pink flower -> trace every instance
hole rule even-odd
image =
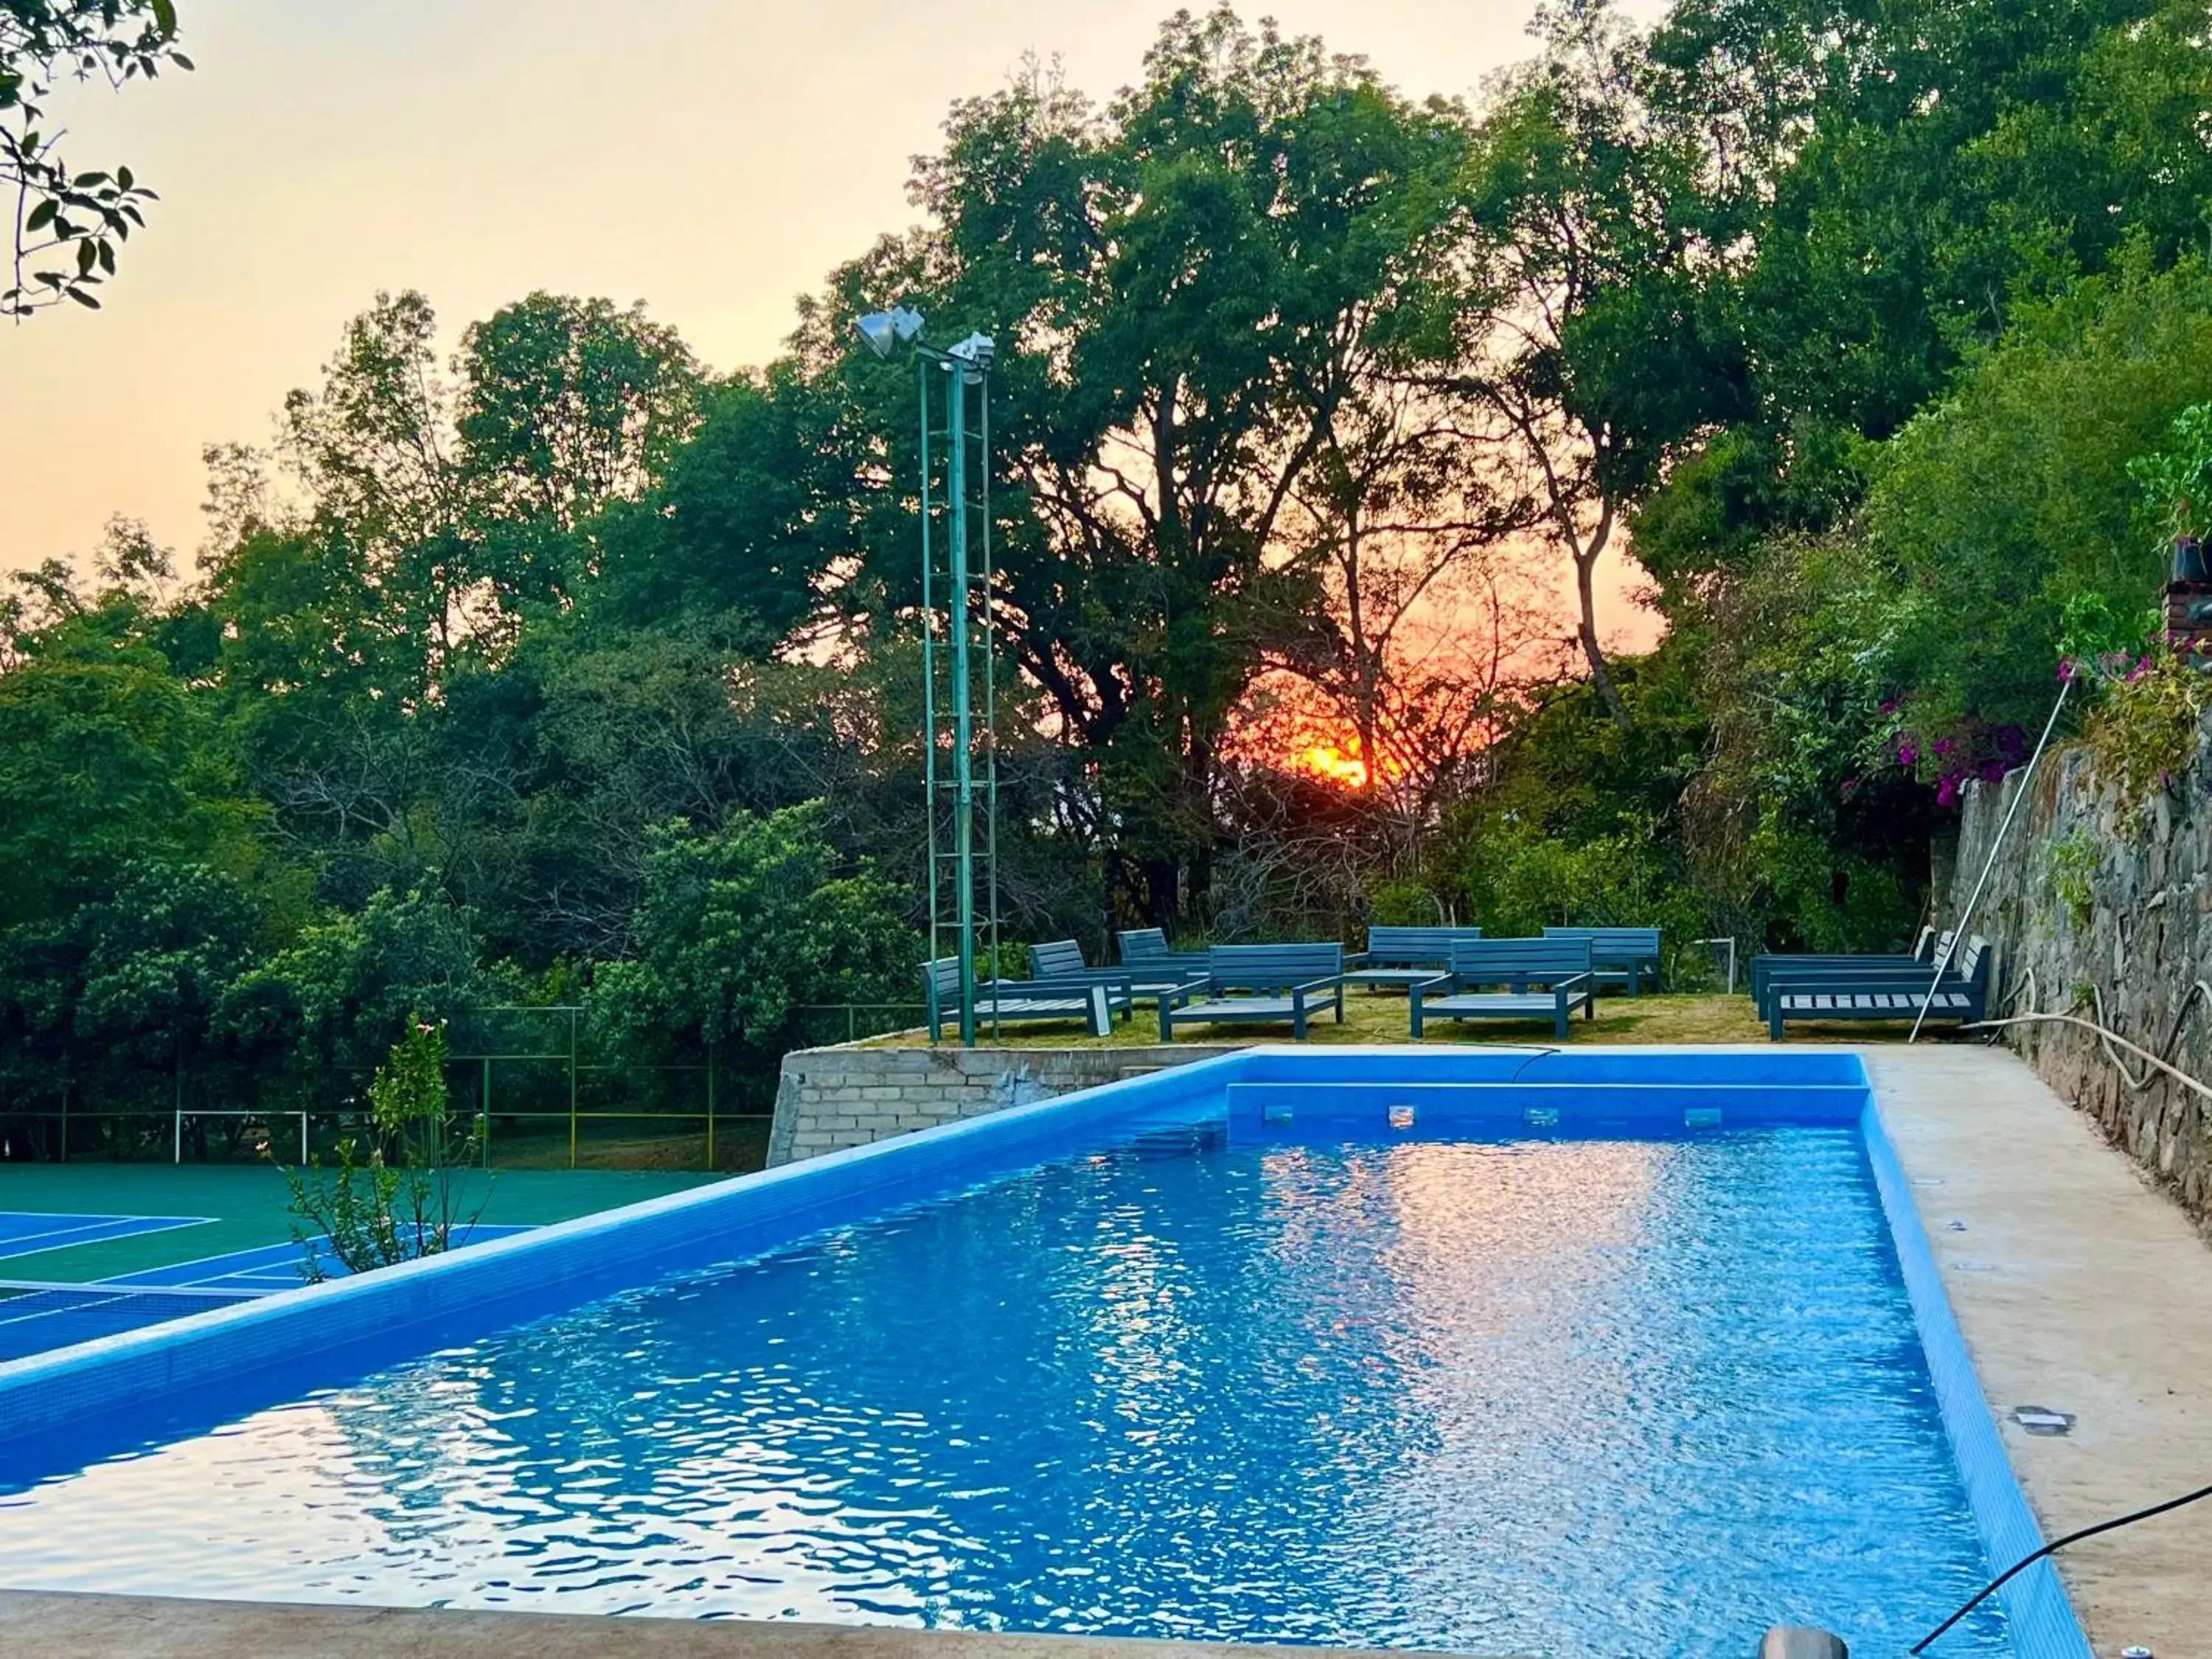
[[[1956,804],[1960,793],[1959,781],[1955,777],[1946,776],[1940,782],[1937,793],[1937,802],[1940,806],[1948,807]]]

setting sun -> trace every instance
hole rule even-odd
[[[1314,776],[1342,784],[1352,789],[1364,789],[1370,781],[1366,763],[1332,744],[1316,744],[1302,751],[1295,763],[1295,769]]]

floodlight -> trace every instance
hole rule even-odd
[[[894,344],[909,342],[918,335],[924,322],[921,313],[905,306],[897,306],[889,311],[864,314],[854,324],[858,333],[878,357],[888,357]]]
[[[980,332],[975,332],[950,349],[948,355],[960,361],[979,373],[988,373],[993,366],[995,352],[994,343],[991,337]]]

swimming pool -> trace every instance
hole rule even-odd
[[[525,1322],[498,1316],[422,1355],[309,1380],[295,1367],[200,1416],[217,1425],[100,1461],[6,1459],[0,1554],[18,1586],[914,1624],[1583,1656],[1745,1651],[1770,1622],[1828,1622],[1865,1653],[1903,1649],[1988,1577],[1988,1449],[1962,1449],[1896,1220],[1856,1062],[1728,1066],[1453,1055],[1451,1064],[1244,1055],[756,1180],[784,1212],[747,1238],[725,1189],[721,1260],[663,1249],[667,1272]],[[1947,1638],[1944,1653],[2041,1659],[2047,1606]],[[648,1206],[605,1230],[702,1220],[696,1195]],[[570,1229],[475,1254],[521,1261]],[[459,1263],[392,1276],[456,1280]]]

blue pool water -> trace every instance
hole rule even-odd
[[[1793,1128],[1685,1140],[1229,1145],[1218,1133],[1181,1133],[1045,1167],[738,1264],[626,1294],[0,1499],[0,1559],[21,1587],[921,1624],[1000,1629],[1432,1648],[1579,1659],[1747,1653],[1765,1626],[1790,1619],[1830,1624],[1866,1655],[1900,1652],[1987,1577],[1856,1130]],[[1940,1651],[1989,1659],[2012,1651],[1993,1611]]]

